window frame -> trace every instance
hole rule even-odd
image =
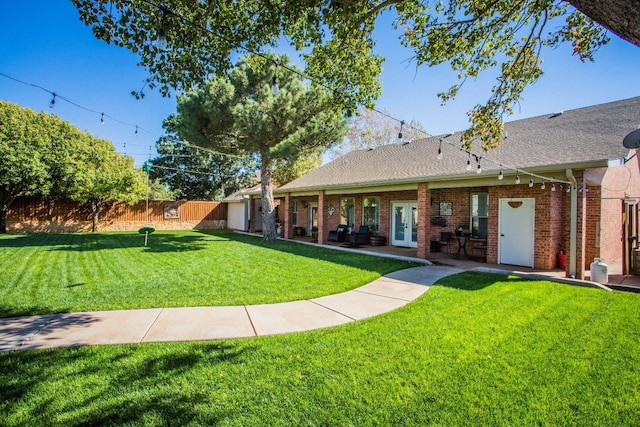
[[[340,200],[340,208],[339,206],[340,214],[340,224],[345,224],[353,229],[355,226],[355,197],[341,197]],[[346,222],[342,222],[344,218],[346,218]],[[352,207],[345,207],[349,205],[350,203]]]
[[[486,192],[479,192],[475,193],[471,193],[470,197],[469,214],[469,223],[470,237],[475,238],[486,239],[488,234],[489,206],[489,194]],[[480,202],[480,197],[483,197],[486,201],[486,205],[482,205]],[[483,206],[486,210],[486,212],[483,216],[480,211]],[[477,206],[474,206],[474,197],[477,201]],[[474,214],[474,207],[476,211]]]
[[[369,231],[376,233],[380,231],[380,197],[370,196],[372,197],[363,197],[362,202],[362,225],[366,225],[369,226]],[[367,222],[366,215],[367,214],[366,210],[373,207],[374,211],[374,219],[373,223]],[[368,207],[366,203],[368,199],[374,202]]]
[[[296,200],[293,201],[292,212],[292,225],[294,226],[298,226],[298,201]]]

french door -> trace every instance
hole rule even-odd
[[[391,245],[407,247],[417,247],[418,214],[417,209],[417,202],[392,202],[391,211]]]

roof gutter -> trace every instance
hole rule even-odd
[[[570,234],[569,257],[569,278],[576,278],[577,251],[577,216],[578,196],[577,181],[571,168],[567,168],[566,171],[566,175],[571,184],[571,195],[570,218]]]

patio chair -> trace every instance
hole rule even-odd
[[[345,242],[346,240],[347,233],[348,229],[348,226],[344,224],[339,224],[336,230],[333,230],[329,232],[328,240],[330,241],[337,242]]]
[[[439,248],[441,252],[443,252],[443,248],[446,248],[448,254],[449,252],[450,254],[450,246],[451,248],[450,241],[451,240],[453,233],[451,232],[441,232],[440,234],[440,238],[438,242]]]
[[[349,241],[354,248],[358,247],[358,245],[366,244],[368,239],[368,225],[360,225],[358,232],[352,232],[349,236]]]

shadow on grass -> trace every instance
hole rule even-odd
[[[167,232],[155,233],[148,236],[147,247],[144,246],[144,234],[132,233],[69,233],[47,234],[11,235],[0,238],[0,248],[48,247],[52,251],[75,251],[80,252],[125,249],[139,247],[148,252],[171,252],[194,251],[205,249],[209,241],[205,243],[206,238],[202,236]],[[220,242],[227,241],[221,239]]]
[[[0,354],[0,395],[4,401],[0,424],[8,425],[10,417],[26,420],[35,425],[56,424],[63,422],[55,417],[63,416],[66,425],[118,425],[141,424],[184,425],[198,421],[212,425],[230,416],[221,410],[203,420],[197,408],[211,403],[211,393],[215,391],[215,377],[209,379],[213,387],[202,391],[183,386],[179,378],[188,378],[191,370],[203,366],[218,372],[223,369],[221,365],[240,363],[243,355],[249,348],[239,348],[223,341],[217,343],[173,346],[149,344],[130,346],[113,346],[97,350],[87,347],[6,353]],[[38,401],[34,403],[34,396],[39,397]]]
[[[197,230],[195,231],[206,235],[219,236],[241,243],[282,252],[293,255],[324,261],[377,273],[384,275],[397,270],[412,267],[423,266],[423,264],[366,254],[342,251],[329,248],[320,247],[291,242],[284,240],[278,240],[274,242],[267,242],[262,237],[250,235],[241,234],[228,231],[212,230]]]
[[[517,277],[499,274],[474,271],[466,271],[464,272],[448,276],[447,276],[437,281],[433,286],[439,286],[468,291],[475,291],[487,288],[497,283],[520,283],[528,281],[528,279]]]

